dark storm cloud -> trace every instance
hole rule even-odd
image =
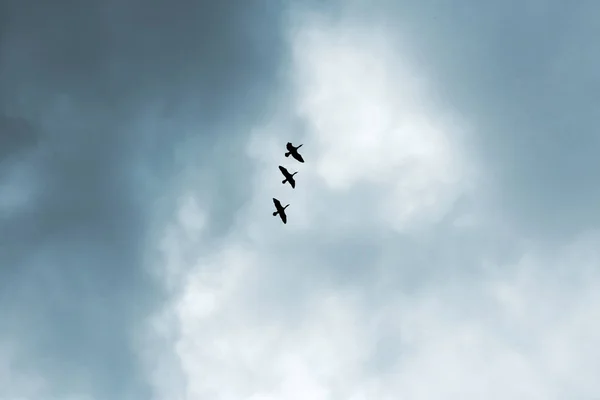
[[[158,297],[142,269],[143,242],[147,232],[147,215],[162,186],[175,171],[174,149],[191,131],[177,124],[146,131],[130,128],[140,119],[177,119],[179,108],[193,109],[202,124],[195,128],[204,145],[196,150],[200,159],[209,155],[220,125],[230,127],[249,121],[259,111],[277,65],[279,45],[278,2],[205,2],[183,1],[118,1],[108,2],[78,1],[47,2],[37,1],[4,1],[1,6],[0,53],[1,178],[24,169],[31,182],[1,179],[0,193],[5,195],[19,185],[34,185],[34,196],[25,204],[0,211],[0,283],[2,334],[20,338],[31,352],[29,362],[54,382],[56,393],[85,388],[101,398],[150,398],[136,370],[136,360],[130,346],[131,328]],[[146,185],[135,171],[148,170],[155,179]],[[156,115],[147,115],[147,109],[155,104]]]
[[[600,201],[600,159],[597,155],[600,148],[597,117],[600,104],[600,50],[598,46],[600,6],[594,2],[569,3],[558,1],[519,2],[515,1],[488,3],[469,1],[459,5],[442,2],[416,3],[412,5],[388,2],[388,15],[401,15],[401,31],[410,33],[418,58],[434,77],[444,99],[476,124],[479,147],[501,182],[500,205],[530,233],[544,236],[549,239],[563,239],[600,223],[598,208]]]

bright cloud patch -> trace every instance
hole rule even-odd
[[[291,205],[290,212],[295,216],[288,226],[289,230],[317,228],[321,230],[360,229],[373,224],[386,226],[401,231],[438,221],[450,208],[455,200],[471,188],[475,177],[464,151],[465,130],[456,122],[460,119],[442,110],[428,98],[430,89],[409,62],[401,58],[391,43],[367,28],[362,29],[328,21],[318,24],[308,20],[291,36],[292,64],[289,75],[291,100],[284,102],[279,114],[252,135],[248,153],[258,162],[260,173],[255,177],[256,193],[270,193]],[[283,164],[292,172],[299,171],[297,191],[290,192],[282,187],[277,164]],[[282,157],[283,146],[287,140],[305,144],[300,150],[307,161],[304,165]],[[261,217],[272,204],[257,196],[249,214]],[[293,121],[302,121],[302,131],[298,133]]]
[[[431,100],[426,82],[408,60],[402,59],[401,49],[393,46],[383,33],[369,27],[358,28],[328,21],[318,24],[308,24],[296,34],[293,41],[294,69],[294,87],[298,97],[297,109],[300,116],[310,121],[310,137],[306,139],[318,153],[314,155],[317,173],[333,189],[343,190],[359,182],[375,182],[385,187],[381,203],[376,205],[382,212],[382,217],[399,225],[415,217],[438,217],[455,198],[466,172],[459,146],[464,134],[452,119],[446,118]]]
[[[300,399],[308,397],[318,399],[444,399],[512,398],[517,399],[560,399],[569,394],[587,398],[600,391],[596,378],[600,330],[596,314],[600,304],[598,276],[578,273],[581,262],[564,264],[574,255],[562,252],[552,264],[534,255],[527,257],[513,272],[490,276],[476,283],[442,285],[414,296],[399,293],[373,309],[360,289],[306,292],[303,310],[287,318],[276,315],[275,308],[259,300],[257,278],[272,266],[268,252],[254,253],[239,244],[233,244],[199,262],[189,275],[186,288],[175,300],[172,311],[179,335],[172,345],[185,379],[185,399]],[[563,269],[574,268],[572,287],[565,290],[561,277],[547,278],[545,269]],[[595,252],[595,263],[600,262],[600,255]],[[280,284],[274,275],[271,284]],[[162,398],[168,398],[173,393],[164,393]]]

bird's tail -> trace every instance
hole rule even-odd
[[[288,153],[285,153],[285,157],[289,157],[291,153],[290,152],[286,152]]]
[[[272,215],[275,216],[279,213],[276,211],[277,212],[273,212]]]
[[[283,184],[287,183],[287,179],[286,179],[282,181],[282,185]]]

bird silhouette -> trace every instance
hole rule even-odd
[[[280,218],[285,225],[287,222],[287,217],[285,211],[285,210],[289,205],[289,204],[284,207],[283,208],[279,200],[275,198],[273,198],[273,202],[275,206],[277,211],[273,212],[273,216],[277,216],[279,213]]]
[[[289,151],[285,153],[285,157],[289,157],[290,155],[299,162],[304,163],[304,161],[303,157],[299,154],[297,150],[301,147],[302,147],[302,144],[296,147],[294,147],[292,143],[288,142],[285,148]]]
[[[292,188],[295,188],[295,179],[292,177],[298,173],[299,172],[295,172],[292,174],[290,174],[288,170],[284,167],[283,166],[279,166],[279,170],[281,171],[285,178],[282,182],[282,184],[289,182]]]

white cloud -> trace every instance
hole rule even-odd
[[[460,195],[476,196],[474,163],[464,148],[465,124],[428,100],[431,89],[384,35],[388,33],[324,19],[304,21],[292,36],[293,64],[290,74],[293,112],[283,112],[251,135],[248,152],[256,160],[255,191],[229,237],[212,241],[204,230],[203,206],[187,193],[162,246],[166,271],[176,271],[182,286],[172,285],[173,299],[153,322],[153,347],[144,356],[159,355],[149,366],[159,399],[324,399],[425,399],[530,399],[595,398],[600,392],[595,380],[600,340],[598,278],[592,267],[600,261],[598,237],[591,236],[569,247],[554,248],[532,247],[518,264],[483,268],[490,260],[472,260],[482,266],[476,276],[468,276],[460,262],[469,255],[423,259],[450,273],[447,282],[431,276],[430,283],[409,291],[389,290],[394,270],[404,268],[405,258],[399,247],[401,238],[379,242],[376,261],[361,267],[381,276],[369,285],[350,275],[352,257],[343,262],[323,257],[318,247],[372,234],[424,232],[451,211],[452,204]],[[305,133],[291,140],[304,143],[305,165],[283,158],[286,133],[297,114],[308,121]],[[495,230],[492,219],[463,214],[445,234],[451,235],[468,230]],[[296,190],[281,185],[278,162],[300,171]],[[272,216],[271,196],[290,203],[288,226]],[[322,271],[334,269],[349,276],[346,284],[335,283]],[[437,241],[464,244],[454,237],[436,237]],[[419,240],[434,240],[424,235]]]
[[[267,252],[257,255],[234,245],[207,262],[200,263],[191,273],[186,287],[173,308],[179,333],[173,347],[187,381],[187,399],[222,398],[298,399],[302,398],[331,399],[361,398],[456,399],[502,398],[529,399],[592,398],[600,392],[596,379],[600,329],[597,316],[600,305],[597,276],[586,284],[581,277],[572,289],[565,290],[562,279],[544,277],[547,268],[572,267],[576,276],[579,264],[564,265],[562,259],[547,265],[536,256],[522,261],[533,265],[528,269],[519,268],[502,278],[492,275],[478,282],[441,284],[413,296],[399,293],[377,307],[368,307],[368,300],[358,288],[347,291],[334,288],[307,293],[302,311],[283,319],[253,290],[258,286],[257,277],[264,277],[265,265],[273,262]],[[274,276],[269,285],[282,284]]]
[[[316,19],[304,21],[301,28],[292,30],[294,34],[291,39],[293,62],[290,79],[295,98],[295,114],[308,122],[308,132],[302,140],[306,143],[304,149],[310,160],[310,170],[328,191],[346,191],[358,184],[365,182],[380,186],[376,198],[364,204],[355,203],[366,212],[372,210],[376,217],[402,230],[415,221],[431,222],[439,218],[473,178],[468,168],[462,145],[466,132],[459,124],[457,116],[451,116],[435,105],[426,80],[409,61],[403,58],[397,41],[386,40],[386,32],[369,27],[349,26],[340,21]],[[286,126],[277,126],[273,135],[281,142]],[[303,177],[304,186],[322,188]],[[278,161],[270,159],[272,155],[281,156],[277,153],[268,152],[269,166]],[[313,209],[316,204],[307,204]]]

